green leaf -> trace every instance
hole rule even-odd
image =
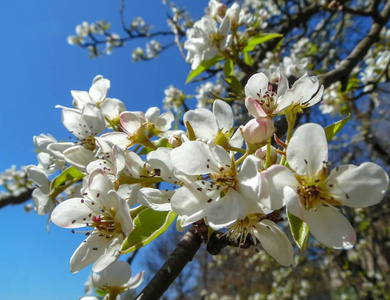
[[[244,51],[244,63],[249,66],[252,66],[254,64],[254,60],[252,56],[250,55],[249,54],[247,50],[245,53]]]
[[[227,59],[225,62],[224,67],[224,73],[225,77],[227,77],[232,76],[234,68],[234,64],[232,60],[231,59]]]
[[[297,217],[292,214],[288,212],[287,211],[288,217],[288,218],[291,230],[295,241],[303,253],[306,251],[308,242],[309,232],[309,228],[307,224]]]
[[[245,52],[253,51],[255,47],[255,46],[268,41],[276,38],[283,37],[283,35],[276,33],[270,33],[266,34],[262,33],[259,33],[251,38],[248,42],[246,46],[244,47],[242,51]]]
[[[137,217],[134,220],[134,224],[135,228],[125,240],[122,245],[121,253],[128,253],[140,248],[144,246],[149,243],[160,235],[167,230],[170,225],[175,219],[177,215],[174,211],[166,212],[161,212],[157,211],[147,208],[138,213]]]
[[[232,89],[235,94],[238,95],[244,94],[242,85],[240,81],[235,77],[234,76],[230,76],[225,78],[225,82],[229,84],[229,85]]]
[[[190,82],[192,80],[206,70],[207,70],[217,63],[218,62],[222,60],[224,58],[221,56],[217,56],[207,61],[203,61],[196,69],[191,71],[188,76],[186,80],[186,83]]]
[[[333,124],[326,127],[325,130],[326,137],[328,142],[342,129],[349,120],[351,118],[351,114],[348,115],[348,116],[341,120],[340,120]]]
[[[75,168],[76,167],[71,166],[65,170],[51,181],[51,189],[52,191],[58,188],[67,182],[72,181],[76,181],[80,180],[86,175],[82,173],[82,172]]]

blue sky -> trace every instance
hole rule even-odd
[[[0,50],[0,80],[2,91],[0,95],[0,125],[2,129],[2,140],[0,170],[5,170],[13,164],[19,166],[37,163],[32,137],[44,133],[49,133],[60,140],[67,139],[69,135],[61,123],[61,109],[54,109],[55,105],[71,106],[70,90],[88,90],[93,79],[98,73],[111,80],[111,88],[109,96],[123,101],[129,110],[145,110],[151,106],[162,106],[163,92],[171,83],[192,94],[194,87],[183,85],[190,68],[182,59],[177,49],[173,48],[166,51],[156,61],[131,63],[131,50],[137,46],[144,47],[145,41],[138,41],[121,49],[116,49],[111,56],[106,56],[101,59],[89,59],[87,51],[67,44],[66,39],[69,34],[74,34],[75,26],[83,21],[92,22],[103,19],[112,22],[114,31],[122,33],[119,28],[119,0],[68,0],[64,1],[48,0],[22,0],[2,2],[2,16],[0,20],[2,31],[2,44]],[[69,270],[69,260],[73,252],[82,240],[82,236],[72,235],[69,230],[58,228],[51,223],[50,234],[46,232],[47,217],[23,212],[23,205],[1,209],[0,213],[3,223],[3,238],[0,244],[0,277],[2,298],[11,300],[22,299],[38,300],[53,299],[76,299],[83,295],[83,284],[89,273],[89,269],[73,275]],[[126,0],[126,18],[130,22],[133,17],[140,16],[158,28],[167,28],[165,17],[166,7],[159,1],[132,1]],[[176,1],[192,11],[195,18],[200,18],[208,1],[183,1]]]

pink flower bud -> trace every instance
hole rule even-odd
[[[259,118],[250,120],[244,127],[243,130],[243,136],[245,140],[248,144],[263,144],[273,135],[274,131],[274,125],[273,121],[269,118],[267,117],[263,117],[265,118]]]

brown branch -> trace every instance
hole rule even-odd
[[[169,287],[187,264],[192,260],[202,244],[203,240],[196,227],[192,227],[182,238],[174,251],[173,251],[168,259],[140,294],[134,299],[139,300],[150,300],[159,299]]]
[[[28,189],[16,196],[14,195],[8,195],[0,196],[0,209],[8,205],[15,205],[23,203],[31,199],[33,190],[34,189],[30,188]]]
[[[390,0],[386,4],[381,13],[378,17],[374,19],[370,30],[366,37],[359,43],[357,45],[346,59],[344,59],[338,67],[322,75],[318,76],[320,81],[324,86],[325,88],[329,87],[332,83],[339,81],[345,82],[355,66],[363,59],[369,50],[374,44],[380,40],[380,34],[381,30],[385,25],[388,21],[390,17]]]

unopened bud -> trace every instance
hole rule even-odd
[[[255,152],[255,156],[264,161],[266,160],[267,148],[266,144],[265,146],[262,147]],[[277,161],[277,153],[274,147],[272,146],[271,145],[271,150],[270,154],[271,164],[275,164]]]
[[[181,137],[184,133],[185,135],[184,131],[180,130],[175,130],[168,139],[168,141],[172,146],[174,148],[178,147],[182,144],[182,140]]]
[[[243,128],[243,136],[245,140],[248,144],[257,145],[263,144],[273,135],[274,131],[274,124],[272,120],[267,117],[259,118],[250,120]]]

